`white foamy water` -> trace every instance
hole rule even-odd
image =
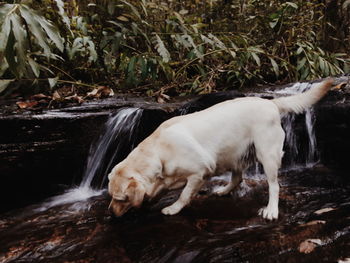
[[[67,204],[72,203],[74,203],[74,205],[70,207],[72,210],[81,211],[79,210],[84,210],[89,208],[88,202],[84,202],[89,198],[101,195],[105,190],[93,190],[92,188],[88,187],[78,187],[70,189],[63,194],[56,196],[53,197],[44,202],[36,211],[40,212],[51,208],[55,206]]]

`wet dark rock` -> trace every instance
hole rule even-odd
[[[267,185],[254,176],[245,178],[250,190],[241,197],[235,196],[218,197],[211,195],[199,196],[179,214],[174,216],[162,216],[160,209],[176,198],[177,192],[171,192],[164,196],[157,202],[148,203],[139,210],[132,211],[121,218],[113,219],[107,209],[109,199],[106,194],[80,203],[57,206],[43,212],[35,212],[36,206],[3,214],[0,221],[0,262],[148,262],[316,262],[333,262],[350,256],[350,185],[335,173],[322,166],[314,168],[281,173],[280,217],[278,221],[269,222],[262,219],[257,215],[257,210],[267,202]],[[319,239],[321,243],[312,253],[304,254],[299,252],[299,244],[308,239]],[[313,213],[319,209],[333,207],[334,210],[320,214]],[[324,223],[306,225],[315,220],[324,221]],[[90,209],[84,209],[86,202],[90,205]],[[336,178],[335,183],[328,184]]]

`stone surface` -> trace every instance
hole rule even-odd
[[[219,180],[211,181],[198,197],[177,216],[162,216],[160,209],[174,201],[179,192],[170,192],[158,201],[145,204],[141,209],[128,212],[123,218],[112,218],[107,209],[109,199],[106,195],[98,196],[87,201],[57,206],[45,211],[35,212],[39,205],[3,214],[0,221],[0,262],[93,262],[98,263],[119,262],[237,262],[335,262],[350,256],[350,182],[327,168],[320,166],[315,168],[281,172],[280,180],[281,187],[280,202],[280,217],[277,221],[269,222],[264,220],[257,215],[257,210],[267,202],[267,185],[259,175],[248,175],[245,179],[245,184],[232,196],[219,197],[210,195],[210,189],[216,185],[226,183]],[[317,240],[319,244],[310,253],[305,254],[298,249],[305,240]],[[321,209],[326,212],[316,214]]]

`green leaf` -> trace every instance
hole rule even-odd
[[[269,22],[270,29],[271,27],[272,29],[275,28],[279,21],[279,19],[275,19],[271,22]]]
[[[0,7],[0,21],[1,23],[3,19],[4,21],[4,19],[11,10],[12,8],[13,10],[14,6],[13,4],[1,4]]]
[[[64,9],[64,2],[61,0],[54,0],[56,3],[58,10],[59,15],[61,16],[64,23],[70,31],[70,24],[71,24],[70,20],[67,15]]]
[[[290,6],[295,9],[298,9],[298,5],[292,2],[286,2],[287,5]]]
[[[325,73],[325,62],[323,58],[322,57],[318,57],[320,69],[321,69],[322,73]]]
[[[135,65],[137,60],[136,56],[135,56],[131,57],[131,58],[128,65],[127,72],[129,73],[133,73],[135,68]]]
[[[4,22],[1,27],[0,38],[0,59],[1,57],[1,53],[3,53],[7,45],[7,43],[11,29],[11,22],[8,16],[4,21]],[[1,59],[0,61],[1,63]]]
[[[29,9],[24,7],[25,6],[21,6],[20,9],[21,16],[24,18],[29,28],[31,33],[35,36],[35,38],[39,45],[44,51],[44,53],[48,58],[50,55],[51,51],[47,43],[47,38],[39,23],[34,17]]]
[[[274,71],[277,77],[279,76],[279,67],[275,60],[272,58],[270,58],[270,61],[272,65]]]
[[[49,85],[51,89],[56,86],[57,83],[59,79],[59,77],[54,77],[56,78],[48,78]]]
[[[296,52],[297,55],[301,54],[304,50],[302,46],[299,46],[299,47]]]
[[[12,29],[16,42],[15,46],[17,62],[17,70],[19,74],[20,77],[24,75],[26,71],[26,64],[27,56],[26,54],[27,50],[26,33],[23,27],[20,17],[15,13],[11,13],[10,18],[12,25]]]
[[[28,60],[28,62],[33,72],[36,77],[39,77],[40,73],[40,68],[39,64],[35,62],[32,58],[29,57]]]
[[[118,16],[117,19],[124,22],[128,22],[129,20],[127,17],[123,16]]]
[[[298,60],[297,67],[297,71],[298,71],[302,68],[303,68],[306,62],[306,57],[304,57],[300,60]]]
[[[121,0],[121,2],[125,4],[130,7],[133,13],[140,19],[141,19],[140,13],[138,11],[135,7],[136,6],[134,6],[130,3],[126,1]]]
[[[36,25],[38,27],[38,23],[46,33],[49,38],[53,41],[58,49],[59,49],[62,53],[64,48],[63,43],[63,39],[60,35],[58,29],[50,22],[40,15],[34,10],[30,9],[24,5],[21,5],[20,8],[21,13],[24,18],[27,22],[29,24],[27,20],[31,20],[31,23]],[[32,19],[28,19],[28,15],[32,17]],[[33,20],[37,21],[35,22],[37,23],[33,23]],[[25,17],[23,14],[24,12],[26,15]]]
[[[0,79],[0,93],[1,93],[7,88],[10,83],[14,81],[14,79]]]
[[[18,78],[20,78],[19,74],[17,70],[17,63],[15,57],[14,47],[15,43],[15,38],[12,30],[11,30],[8,38],[6,47],[5,52],[5,56],[9,66],[9,68],[14,75]]]
[[[148,73],[148,69],[147,60],[145,58],[141,57],[140,56],[139,60],[141,67],[141,77],[144,81],[147,77]]]
[[[259,57],[256,53],[252,52],[250,52],[251,55],[254,59],[258,66],[261,66],[260,58]]]
[[[152,41],[155,45],[155,47],[157,51],[162,58],[163,62],[168,63],[171,57],[169,52],[165,46],[163,41],[162,40],[159,36],[159,35],[155,33],[154,36],[153,41]]]

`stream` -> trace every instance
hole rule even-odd
[[[174,216],[165,216],[160,213],[161,208],[174,202],[181,190],[171,191],[151,203],[145,203],[139,210],[132,210],[121,218],[114,218],[107,209],[110,199],[105,189],[107,174],[113,166],[124,158],[138,144],[133,135],[138,130],[143,111],[137,108],[123,108],[110,116],[100,136],[91,146],[85,172],[81,183],[71,188],[61,195],[50,198],[40,203],[2,213],[0,217],[0,262],[99,262],[103,263],[116,262],[306,262],[350,262],[350,180],[346,172],[328,168],[318,162],[318,153],[314,127],[315,115],[311,108],[305,115],[306,144],[299,145],[299,139],[294,127],[296,116],[290,114],[283,119],[283,126],[286,132],[285,150],[289,153],[279,174],[280,191],[280,216],[278,220],[269,222],[257,215],[258,209],[267,203],[268,189],[265,175],[261,174],[259,164],[251,168],[244,177],[244,181],[231,196],[218,197],[211,194],[214,189],[228,183],[229,174],[224,174],[210,179],[190,205],[179,214]],[[311,84],[297,84],[287,89],[281,90],[279,94],[294,94],[309,88]]]

